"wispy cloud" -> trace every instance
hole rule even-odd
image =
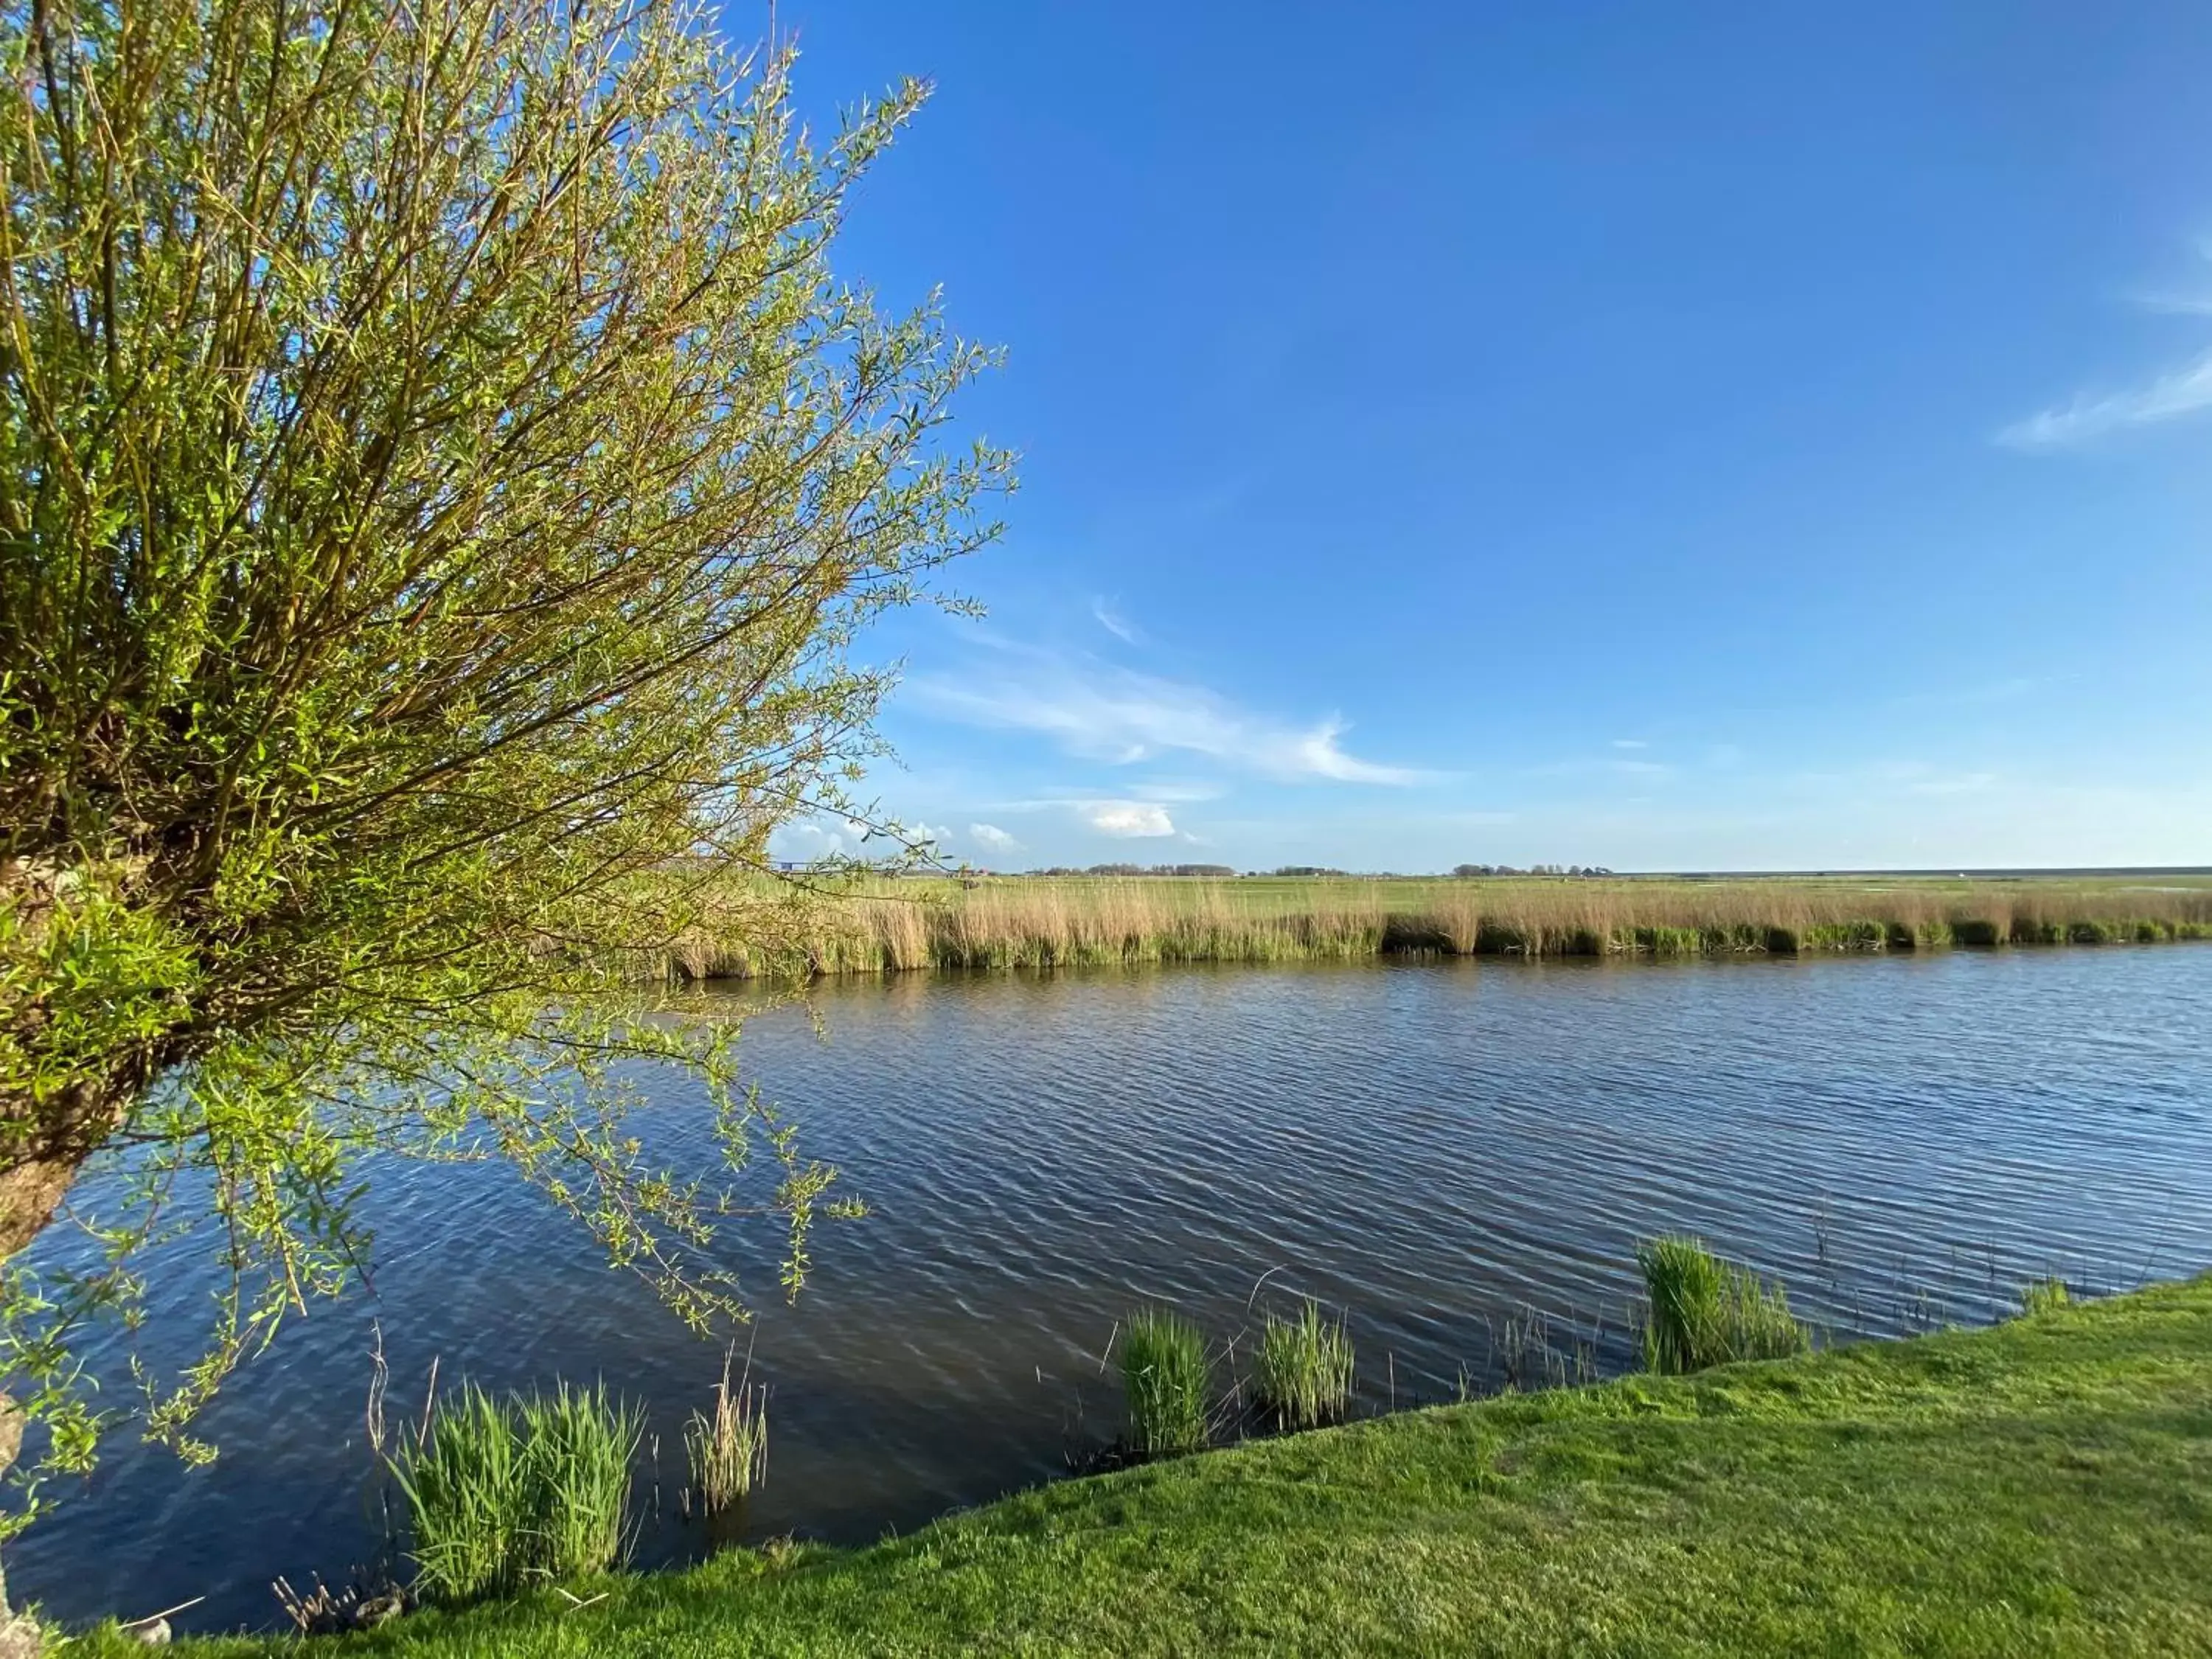
[[[1092,615],[1100,626],[1111,635],[1131,645],[1143,644],[1142,636],[1133,624],[1104,597],[1094,597],[1091,602]]]
[[[1303,727],[1237,707],[1208,689],[1087,661],[1068,661],[1024,648],[1003,653],[1022,666],[1016,672],[917,677],[908,692],[921,708],[941,717],[982,726],[1036,732],[1054,738],[1073,754],[1118,764],[1137,763],[1167,754],[1194,754],[1261,775],[1285,781],[1407,786],[1435,779],[1433,772],[1364,760],[1345,750],[1340,741],[1348,726],[1334,717]]]
[[[975,841],[994,851],[1003,852],[1021,850],[1024,843],[1008,831],[988,823],[973,823],[969,827],[969,835]]]
[[[2124,430],[2160,423],[2212,407],[2212,353],[2162,376],[2147,385],[2130,391],[2096,396],[2080,395],[2067,405],[2042,411],[1999,431],[1996,441],[2008,447],[2034,452],[2067,447]]]
[[[1079,813],[1091,827],[1107,836],[1125,838],[1170,836],[1176,833],[1176,828],[1166,809],[1156,804],[1133,801],[1101,800],[1080,804]]]
[[[1679,769],[1668,763],[1647,760],[1613,757],[1571,758],[1535,765],[1527,769],[1531,775],[1553,777],[1607,776],[1635,780],[1672,779]]]
[[[1650,745],[1644,740],[1628,738],[1616,738],[1612,741],[1612,747],[1626,750],[1639,750],[1646,749]]]
[[[2212,406],[2212,353],[2209,353],[2134,388],[2115,392],[2078,393],[2072,400],[2002,428],[1995,436],[1998,444],[2028,451],[2047,451],[2085,444],[2113,434],[2182,418]],[[2212,316],[2212,296],[2199,285],[2185,283],[2180,288],[2136,295],[2130,301],[2138,309],[2169,315]],[[2201,261],[2212,262],[2212,239],[2198,242],[2196,251]]]

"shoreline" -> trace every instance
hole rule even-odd
[[[1409,1410],[1047,1484],[858,1550],[776,1540],[674,1571],[610,1573],[514,1598],[416,1613],[330,1648],[430,1659],[696,1659],[740,1652],[1115,1651],[1550,1651],[1631,1633],[1641,1647],[1753,1654],[1828,1645],[1844,1630],[1881,1647],[1992,1651],[2194,1651],[2212,1634],[2212,1589],[2193,1569],[2212,1537],[2199,1494],[2212,1480],[2212,1276],[2203,1275],[1964,1330],[1845,1346],[1675,1376],[1644,1375]],[[179,1647],[217,1659],[320,1650],[289,1636],[183,1638]],[[78,1638],[94,1656],[143,1651],[110,1626]]]

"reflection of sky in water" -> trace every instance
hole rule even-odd
[[[817,1230],[815,1277],[799,1307],[767,1306],[756,1328],[755,1370],[772,1384],[770,1478],[744,1528],[859,1540],[1060,1473],[1070,1445],[1113,1433],[1119,1396],[1098,1351],[1134,1298],[1180,1301],[1224,1338],[1249,1325],[1254,1283],[1346,1304],[1375,1404],[1394,1376],[1399,1402],[1498,1379],[1493,1333],[1524,1303],[1608,1370],[1628,1363],[1634,1240],[1681,1227],[1786,1278],[1799,1310],[1839,1329],[1893,1334],[1931,1319],[1984,1320],[2045,1271],[2108,1289],[2212,1261],[2212,952],[2187,946],[1850,960],[1652,964],[1475,963],[865,981],[821,988],[826,1045],[788,1008],[748,1028],[746,1066],[874,1206],[869,1220]],[[665,1513],[640,1541],[647,1562],[697,1546],[674,1515],[684,1414],[707,1400],[720,1359],[503,1170],[410,1168],[376,1196],[379,1297],[319,1307],[228,1389],[204,1425],[225,1455],[203,1473],[118,1439],[93,1486],[16,1547],[10,1581],[62,1618],[141,1613],[205,1593],[192,1627],[271,1620],[270,1577],[340,1576],[373,1551],[361,1416],[373,1314],[382,1321],[397,1416],[417,1403],[428,1362],[497,1388],[597,1376],[651,1407]],[[680,1168],[714,1157],[703,1109],[672,1089],[648,1130]],[[756,1296],[773,1298],[773,1237],[741,1258]],[[170,1310],[205,1306],[206,1278],[165,1284]]]

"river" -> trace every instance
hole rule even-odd
[[[795,1309],[781,1305],[766,1245],[736,1258],[757,1302],[752,1373],[771,1389],[769,1476],[741,1530],[860,1542],[1060,1474],[1118,1427],[1118,1391],[1101,1358],[1117,1320],[1140,1299],[1176,1303],[1223,1340],[1251,1330],[1268,1301],[1307,1293],[1346,1310],[1368,1410],[1498,1388],[1507,1374],[1506,1322],[1541,1311],[1559,1367],[1610,1375],[1632,1364],[1637,1239],[1680,1229],[1786,1280],[1795,1306],[1838,1340],[2002,1316],[2028,1278],[2055,1273],[2095,1293],[2212,1266],[2212,948],[2175,946],[1678,963],[1459,961],[853,980],[816,988],[821,1037],[796,1007],[767,1011],[746,1026],[744,1066],[873,1212],[817,1229],[812,1280]],[[374,1319],[392,1364],[393,1416],[418,1402],[428,1363],[498,1389],[594,1376],[648,1407],[659,1455],[639,1486],[641,1564],[684,1558],[706,1542],[676,1511],[685,1414],[708,1401],[721,1359],[502,1170],[409,1166],[376,1195],[376,1294],[319,1308],[230,1383],[202,1425],[222,1455],[202,1471],[118,1436],[94,1479],[11,1548],[10,1588],[64,1620],[144,1613],[200,1595],[182,1628],[271,1625],[271,1577],[339,1579],[378,1548],[362,1417]],[[687,1166],[710,1158],[703,1105],[664,1083],[653,1131]],[[211,1279],[167,1279],[155,1316],[204,1306]]]

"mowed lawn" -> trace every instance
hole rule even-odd
[[[1050,1486],[865,1550],[732,1553],[690,1572],[597,1582],[525,1602],[413,1616],[379,1633],[313,1645],[335,1656],[428,1659],[658,1659],[712,1655],[1012,1653],[2212,1654],[2212,1278],[2007,1323],[1669,1380],[1646,1378],[1419,1412]],[[186,1645],[207,1656],[299,1650],[292,1642],[235,1640]]]

